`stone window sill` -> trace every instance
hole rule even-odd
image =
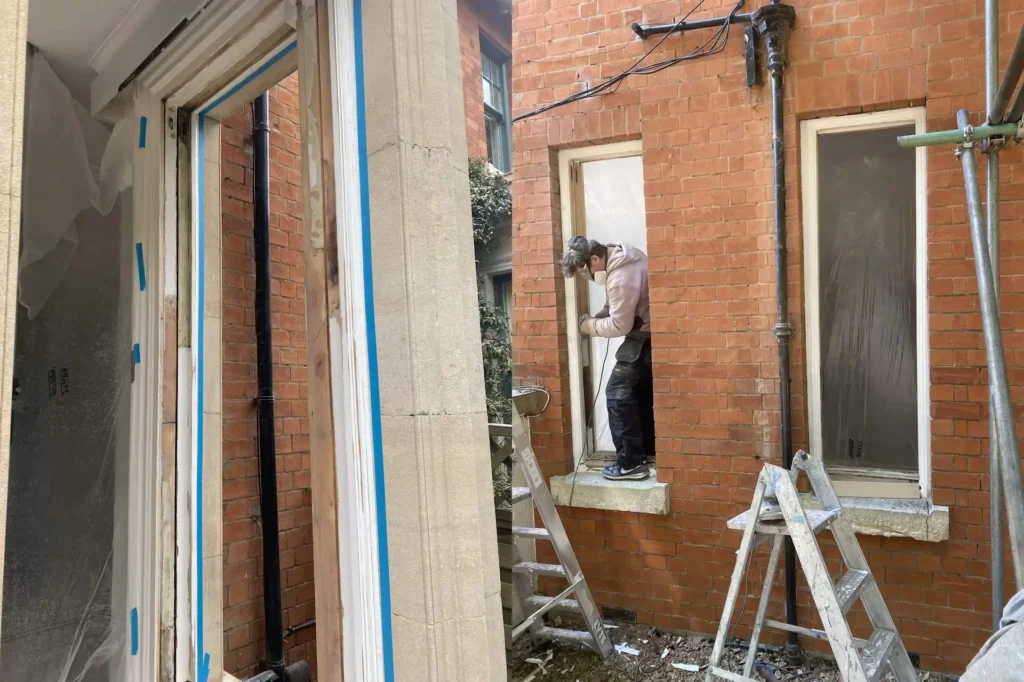
[[[555,476],[550,479],[550,489],[556,505],[569,506],[576,507],[661,515],[667,515],[670,511],[670,483],[656,481],[656,471],[647,479],[642,481],[609,481],[598,472],[582,471],[575,474]]]
[[[927,542],[941,542],[949,539],[949,507],[937,506],[924,499],[901,499],[842,497],[840,501],[845,515],[850,521],[855,531],[860,534],[890,537],[904,537]],[[801,499],[805,507],[811,509],[820,509],[821,505],[813,495],[802,492]]]

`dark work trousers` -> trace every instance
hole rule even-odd
[[[648,462],[654,462],[655,448],[651,346],[650,341],[646,339],[636,361],[618,360],[609,379],[606,390],[606,396],[610,430],[615,447],[618,464],[625,469],[630,469]]]

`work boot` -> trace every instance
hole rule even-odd
[[[613,480],[645,480],[649,475],[650,471],[648,465],[645,463],[629,468],[625,468],[616,463],[612,463],[602,469],[602,474],[606,479]]]

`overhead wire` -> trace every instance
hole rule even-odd
[[[729,39],[729,28],[735,15],[743,5],[746,0],[739,0],[720,27],[713,35],[692,51],[684,55],[641,66],[641,64],[703,4],[704,0],[698,0],[697,4],[678,20],[671,30],[663,35],[661,39],[629,68],[597,85],[589,87],[562,99],[512,118],[512,123],[544,113],[555,108],[594,97],[611,95],[616,92],[623,81],[631,75],[650,75],[680,63],[716,54],[725,49]]]

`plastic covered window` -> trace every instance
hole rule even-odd
[[[831,464],[917,473],[918,465],[918,407],[916,307],[916,165],[914,152],[896,148],[895,136],[916,132],[913,125],[819,135],[817,144],[820,344],[822,458]]]

